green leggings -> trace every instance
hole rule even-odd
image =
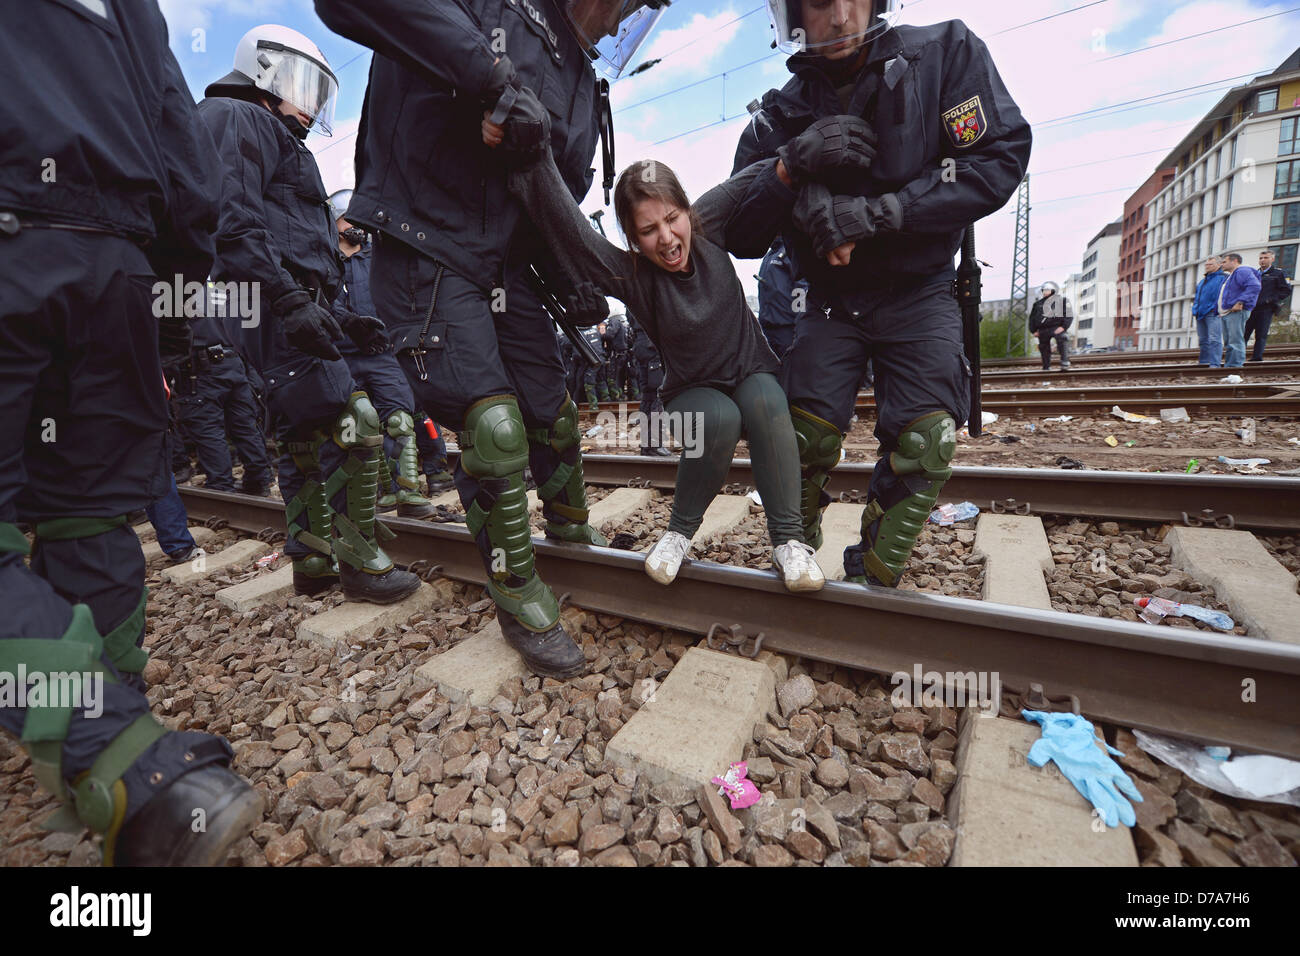
[[[756,372],[740,383],[730,395],[710,387],[691,388],[674,397],[667,405],[676,434],[684,449],[678,468],[675,495],[669,529],[691,539],[702,523],[706,509],[722,488],[742,432],[749,442],[755,480],[765,510],[769,533],[774,547],[791,539],[803,542],[800,508],[800,461],[786,395],[773,374]]]

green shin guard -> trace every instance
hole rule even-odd
[[[396,506],[398,499],[398,492],[389,490],[393,480],[389,460],[386,454],[382,452],[378,457],[378,507],[380,511],[390,511]]]
[[[840,461],[842,434],[831,423],[791,405],[790,411],[801,463],[801,512],[805,544],[819,550],[824,542],[821,527],[822,512],[830,499],[824,490],[830,479],[830,472]]]
[[[386,424],[387,433],[401,444],[397,462],[395,478],[397,490],[393,498],[395,504],[412,506],[429,505],[427,500],[419,491],[420,465],[415,437],[413,413],[399,410],[391,415]],[[381,456],[383,459],[386,471],[386,456]],[[386,500],[381,497],[381,505]]]
[[[321,431],[306,442],[290,442],[288,450],[296,466],[305,476],[309,476],[297,495],[286,502],[285,509],[287,536],[309,547],[316,553],[293,560],[294,574],[310,578],[329,578],[338,574],[332,543],[333,514],[325,488],[316,477],[309,477],[320,473],[319,448],[328,438]]]
[[[383,454],[382,444],[383,434],[377,412],[364,392],[354,392],[336,423],[333,438],[336,444],[350,453],[340,468],[325,481],[324,490],[326,501],[332,500],[340,490],[346,490],[347,514],[335,512],[332,516],[333,547],[338,560],[357,570],[376,575],[384,574],[393,568],[393,563],[378,544],[378,536],[388,540],[394,535],[376,519],[379,461]]]
[[[547,522],[546,533],[547,537],[574,543],[607,546],[608,540],[588,524],[589,512],[586,501],[577,407],[567,395],[559,416],[549,429],[530,430],[527,435],[530,442],[547,447],[558,456],[560,462],[555,471],[537,490]]]
[[[912,493],[888,508],[874,498],[867,504],[862,517],[862,574],[845,575],[847,579],[862,583],[876,582],[887,587],[896,586],[930,514],[935,507],[942,488],[952,473],[951,465],[956,449],[956,423],[947,412],[935,412],[922,417],[908,425],[899,436],[897,451],[891,453],[889,461],[892,471]]]
[[[528,462],[528,436],[514,396],[493,396],[475,403],[468,411],[464,430],[460,433],[462,468],[480,484],[480,493],[467,509],[466,525],[476,539],[487,538],[489,577],[487,588],[496,605],[532,632],[543,633],[555,626],[560,612],[554,595],[536,573],[523,471]]]
[[[585,393],[589,408],[589,411],[594,412],[598,411],[598,399],[596,390],[594,386],[588,385],[585,388]]]
[[[86,704],[80,691],[85,677],[115,684],[115,678],[99,662],[108,647],[96,630],[89,606],[77,603],[67,631],[58,640],[18,639],[0,641],[0,671],[48,674],[47,690],[54,692],[54,675],[59,674],[59,698],[38,704],[29,699],[20,740],[31,758],[33,774],[39,783],[61,800],[64,805],[42,824],[43,828],[75,832],[85,827],[105,835],[105,865],[111,865],[113,842],[126,813],[126,791],[121,777],[150,746],[167,732],[149,713],[143,714],[120,732],[97,757],[90,770],[80,775],[71,790],[64,779],[62,749],[70,727],[75,703]]]

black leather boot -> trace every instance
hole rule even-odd
[[[113,866],[215,866],[223,863],[232,846],[250,832],[263,816],[263,798],[242,778],[223,765],[211,764],[181,776],[145,804],[123,828],[114,841]],[[198,819],[204,822],[196,833]]]
[[[531,671],[539,676],[563,679],[579,675],[586,669],[586,659],[581,649],[565,630],[562,622],[557,622],[550,630],[540,633],[531,631],[508,613],[498,607],[497,618],[503,634],[509,644],[520,654]]]

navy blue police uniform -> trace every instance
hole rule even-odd
[[[576,408],[569,395],[550,317],[528,278],[528,266],[543,264],[549,255],[507,186],[508,157],[481,142],[483,113],[500,114],[510,89],[529,87],[550,112],[550,143],[566,185],[577,200],[585,196],[593,177],[591,163],[599,133],[598,83],[587,53],[569,31],[554,0],[468,0],[435,4],[414,0],[316,0],[316,12],[330,28],[375,50],[358,139],[356,187],[347,218],[378,234],[373,273],[376,304],[421,408],[458,432],[462,452],[454,475],[471,531],[476,537],[504,634],[537,672],[561,677],[580,672],[585,662],[559,622],[558,603],[536,572],[526,518],[524,469],[529,466],[543,504],[547,535],[578,543],[606,543],[588,524]]]
[[[954,261],[967,225],[996,211],[1013,195],[1024,175],[1031,147],[1031,131],[1001,80],[984,43],[958,20],[925,26],[898,26],[873,38],[856,73],[835,75],[842,67],[803,53],[787,60],[793,77],[782,89],[769,91],[739,140],[734,170],[765,160],[770,168],[757,177],[728,231],[728,246],[737,256],[762,257],[776,233],[782,235],[799,274],[809,280],[810,317],[798,325],[781,373],[799,435],[804,477],[804,520],[808,543],[820,541],[820,511],[829,500],[822,490],[839,458],[842,434],[849,426],[867,361],[873,360],[878,418],[874,429],[884,454],[873,473],[863,521],[863,540],[845,551],[846,577],[864,583],[895,584],[921,530],[926,510],[951,472],[956,426],[969,416],[969,366],[964,356],[961,317],[954,295]],[[864,119],[879,137],[870,170],[825,183],[835,195],[866,197],[891,214],[882,216],[875,235],[858,242],[847,265],[835,266],[815,254],[812,238],[791,222],[798,195],[776,175],[776,152],[821,118],[847,114]]]
[[[0,727],[22,739],[38,782],[65,801],[54,826],[105,833],[105,864],[209,862],[260,818],[260,798],[227,768],[233,753],[225,739],[193,731],[169,732],[151,716],[144,693],[145,565],[139,541],[126,518],[162,495],[169,472],[164,439],[168,421],[162,365],[173,367],[190,352],[187,323],[174,309],[173,283],[203,282],[212,261],[217,208],[213,143],[201,123],[168,42],[165,22],[156,3],[30,3],[0,31],[0,63],[5,64],[6,94],[0,101],[0,400],[7,413],[0,420],[0,588],[5,608],[0,630],[0,673],[79,673],[88,689],[102,680],[102,695],[65,696],[26,708],[12,698],[0,702]],[[207,811],[207,833],[189,832],[195,807]],[[18,521],[35,533],[30,545]]]
[[[785,248],[783,240],[778,237],[763,259],[758,275],[758,319],[768,343],[778,358],[782,358],[792,345],[796,324],[807,312],[808,283],[797,274],[792,260]]]
[[[374,520],[383,430],[375,407],[356,384],[345,360],[309,354],[290,342],[286,328],[290,311],[309,301],[327,311],[340,290],[342,271],[337,232],[319,171],[311,151],[274,111],[255,101],[262,92],[233,73],[208,87],[197,112],[212,133],[223,168],[215,279],[225,282],[256,283],[259,321],[238,320],[239,349],[264,380],[270,424],[280,446],[279,488],[286,505],[286,554],[294,559],[294,584],[298,594],[317,594],[342,579],[347,597],[389,604],[418,589],[418,577],[396,568],[375,539],[386,530]]]

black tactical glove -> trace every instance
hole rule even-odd
[[[802,187],[793,211],[793,223],[811,239],[817,256],[824,257],[837,248],[849,242],[858,242],[872,237],[881,232],[896,231],[902,225],[902,209],[896,195],[891,193],[875,198],[833,195],[827,187],[817,183],[809,183]]]
[[[273,311],[281,324],[289,345],[307,354],[326,360],[340,360],[340,355],[331,340],[344,334],[330,312],[317,304],[305,290],[296,290],[282,296],[273,303]]]
[[[501,120],[495,115],[499,107],[503,118],[518,90],[517,74],[508,56],[503,55],[495,62],[481,97],[481,102],[484,109],[493,113],[492,122],[501,125]],[[502,98],[507,99],[503,107],[501,103]]]
[[[504,137],[502,146],[510,155],[512,162],[523,165],[544,158],[549,144],[550,130],[549,111],[528,87],[521,87],[507,112],[503,123]]]
[[[803,133],[779,149],[777,154],[792,178],[801,182],[820,178],[834,170],[847,169],[868,172],[875,157],[877,137],[870,125],[858,117],[842,115],[827,117],[816,121]]]
[[[345,334],[367,355],[376,355],[384,353],[390,348],[391,344],[383,322],[376,317],[362,315],[352,312],[345,312],[339,318],[339,322]]]
[[[567,316],[576,328],[588,328],[606,320],[609,315],[609,304],[603,292],[591,282],[584,281],[576,284],[574,292],[566,296],[563,302]]]

